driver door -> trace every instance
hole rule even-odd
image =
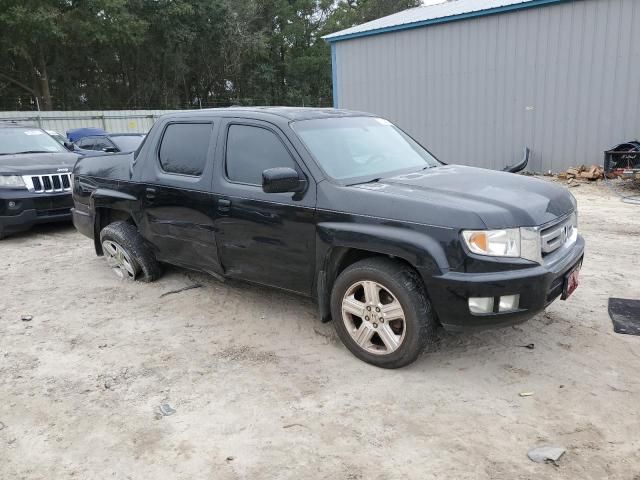
[[[245,119],[225,119],[222,124],[216,161],[213,191],[216,198],[216,219],[215,223],[220,259],[226,275],[258,283],[277,287],[305,294],[311,294],[315,267],[315,222],[316,188],[315,182],[286,137],[276,126],[267,122]],[[307,182],[306,191],[298,193],[265,193],[262,189],[262,172],[268,168],[289,167],[295,169]]]

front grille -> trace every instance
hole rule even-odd
[[[32,176],[24,176],[23,179],[29,190],[36,193],[49,193],[70,191],[71,189],[70,173],[55,173],[57,174],[52,174]]]
[[[543,257],[549,255],[557,250],[561,247],[568,241],[572,239],[574,235],[575,221],[575,214],[572,214],[561,222],[541,230],[540,234],[541,238],[541,252]]]

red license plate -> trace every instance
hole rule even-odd
[[[581,264],[579,264],[571,271],[566,275],[564,283],[563,291],[561,299],[565,300],[575,291],[579,284],[579,275]]]

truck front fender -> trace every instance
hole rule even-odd
[[[439,275],[449,270],[449,265],[442,240],[423,232],[404,227],[376,224],[366,224],[335,222],[328,222],[318,224],[316,248],[316,265],[318,265],[316,289],[321,316],[325,320],[329,314],[329,300],[333,282],[339,273],[339,269],[345,256],[352,251],[366,252],[375,255],[383,255],[400,258],[418,270],[421,275]],[[445,238],[450,235],[450,229],[437,227],[432,227]]]

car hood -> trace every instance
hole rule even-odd
[[[79,155],[69,152],[57,152],[55,153],[21,154],[17,155],[0,155],[0,174],[12,174],[21,175],[36,174],[53,173],[66,171],[71,172]]]
[[[448,165],[424,170],[420,172],[400,175],[381,179],[377,182],[347,187],[385,195],[391,200],[385,205],[384,209],[394,208],[397,212],[388,212],[390,217],[400,219],[410,214],[412,221],[437,225],[466,228],[504,228],[543,225],[574,210],[572,195],[565,188],[543,180],[510,173],[456,165]],[[416,209],[418,202],[422,207],[417,215],[407,211]]]

